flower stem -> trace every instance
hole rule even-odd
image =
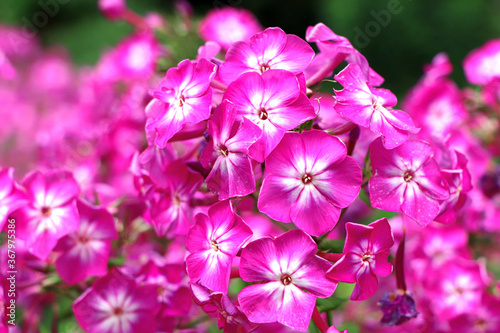
[[[404,224],[403,227],[403,235],[398,247],[395,260],[395,269],[397,288],[405,292],[407,288],[405,280],[404,267],[404,257],[405,237],[405,233],[406,235]]]
[[[322,318],[317,308],[318,307],[314,307],[312,318],[314,322],[317,327],[321,332],[322,333],[326,333],[329,327],[328,326]]]

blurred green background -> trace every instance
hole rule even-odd
[[[430,61],[434,55],[446,51],[455,67],[453,77],[460,86],[465,84],[461,67],[462,60],[470,50],[479,46],[489,39],[500,38],[500,1],[496,0],[294,0],[200,0],[191,2],[195,10],[195,18],[201,18],[209,9],[227,4],[252,10],[264,26],[279,26],[287,32],[304,37],[306,27],[322,21],[338,34],[348,37],[368,59],[372,67],[387,79],[383,86],[392,90],[401,97],[422,75],[422,66]],[[46,26],[39,29],[38,34],[46,46],[62,45],[69,49],[74,61],[78,64],[94,64],[102,52],[113,45],[133,30],[124,22],[109,22],[97,11],[97,0],[59,0],[61,4],[57,14],[50,18]],[[42,9],[40,2],[44,3],[48,0],[1,0],[0,5],[0,22],[22,26],[26,20],[31,21],[34,15]],[[141,14],[156,11],[170,17],[174,14],[173,0],[128,0],[129,7]],[[398,13],[390,15],[390,20],[384,17],[385,22],[379,23],[375,17],[382,11],[388,12],[390,6],[397,8]],[[363,38],[356,35],[367,32],[368,27],[368,34]]]

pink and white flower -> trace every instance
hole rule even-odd
[[[466,57],[464,61],[464,69],[465,75],[468,81],[473,84],[484,85],[491,81],[492,79],[500,77],[500,39],[490,40],[480,47],[470,52]]]
[[[312,106],[306,95],[301,90],[299,82],[295,75],[283,70],[267,70],[262,75],[252,72],[243,74],[227,88],[224,98],[234,105],[237,113],[237,119],[247,118],[262,129],[262,134],[255,144],[251,146],[249,150],[250,156],[261,163],[277,145],[284,135],[285,131],[290,130],[315,117],[316,115]]]
[[[187,272],[191,280],[195,282],[199,281],[200,284],[214,291],[227,293],[228,289],[231,267],[233,259],[246,241],[251,238],[252,232],[242,219],[234,213],[230,204],[228,201],[222,201],[209,207],[208,216],[201,213],[195,216],[195,225],[188,231],[186,248],[192,253],[186,259]]]
[[[186,59],[178,64],[177,68],[171,68],[167,71],[166,78],[162,81],[157,89],[153,93],[154,99],[148,106],[146,111],[149,121],[146,128],[149,132],[155,130],[158,134],[156,141],[157,145],[164,148],[169,139],[182,128],[185,124],[195,124],[210,117],[210,110],[212,102],[212,91],[210,84],[214,77],[216,72],[216,66],[205,59],[200,59],[197,63]]]
[[[366,226],[349,222],[346,225],[346,231],[347,235],[342,256],[327,273],[327,277],[337,281],[356,284],[350,299],[353,300],[364,300],[372,296],[376,291],[378,287],[378,281],[377,276],[386,277],[390,275],[392,271],[392,265],[387,261],[390,253],[390,249],[394,244],[394,240],[391,228],[386,218],[382,218]]]
[[[311,235],[318,236],[332,229],[336,224],[339,218],[341,209],[350,205],[358,195],[362,181],[362,174],[359,166],[352,157],[348,156],[346,147],[339,139],[324,132],[315,130],[302,133],[286,133],[281,142],[266,160],[266,169],[258,202],[258,209],[272,218],[285,223],[293,222],[297,227]]]
[[[217,43],[225,50],[232,46],[234,42],[245,41],[255,34],[262,30],[262,28],[259,22],[251,12],[245,9],[232,7],[224,7],[209,11],[205,17],[199,22],[198,30],[201,38],[206,41],[213,41]]]
[[[64,236],[78,229],[79,225],[79,217],[76,202],[80,189],[71,172],[55,170],[43,174],[38,171],[31,173],[23,180],[22,184],[25,188],[29,200],[28,204],[15,211],[13,214],[17,222],[17,236],[25,241],[31,253],[44,261],[56,245],[58,240]]]
[[[6,222],[9,215],[11,213],[26,203],[26,196],[15,181],[13,175],[15,170],[11,168],[5,168],[0,170],[0,230],[2,230],[5,222]]]
[[[73,309],[76,318],[83,329],[88,333],[152,333],[156,332],[156,325],[155,316],[157,309],[157,287],[149,285],[141,286],[136,283],[133,278],[121,272],[117,268],[113,268],[108,275],[97,280],[73,303]]]
[[[371,87],[367,81],[362,76],[361,68],[356,64],[351,64],[334,77],[345,89],[335,92],[337,101],[334,109],[340,114],[354,123],[370,129],[377,134],[382,136],[384,146],[388,149],[392,149],[404,143],[409,137],[409,133],[416,133],[420,130],[415,127],[411,118],[408,114],[402,111],[392,109],[397,103],[396,96],[389,90]]]
[[[281,28],[269,28],[256,34],[247,41],[234,43],[228,51],[226,55],[225,62],[220,69],[220,75],[222,80],[225,84],[229,84],[238,78],[238,76],[244,73],[249,72],[263,73],[270,69],[279,69],[286,70],[295,75],[302,73],[309,64],[314,55],[314,52],[307,42],[295,35],[286,34]]]
[[[111,249],[111,240],[119,238],[118,237],[113,216],[104,208],[93,207],[86,203],[80,200],[77,204],[80,220],[80,225],[78,230],[62,238],[59,242],[55,250],[62,252],[55,264],[57,270],[62,279],[69,284],[74,284],[82,281],[90,276],[103,276],[107,274],[108,268],[108,261]]]
[[[216,108],[212,117],[208,124],[208,133],[211,137],[202,154],[200,161],[205,168],[213,167],[206,179],[207,187],[219,194],[219,200],[224,200],[231,197],[248,195],[255,191],[255,179],[253,171],[252,161],[248,155],[248,149],[260,136],[262,132],[259,127],[246,118],[241,121],[236,121],[236,113],[233,104],[224,102]]]
[[[392,150],[384,149],[381,139],[376,139],[370,147],[370,155],[373,174],[369,181],[369,187],[370,199],[372,206],[383,210],[395,212],[402,212],[423,226],[434,220],[440,211],[440,201],[446,200],[449,196],[449,187],[433,157],[433,150],[430,145],[422,141],[408,141],[404,144]]]
[[[265,237],[252,242],[244,248],[241,255],[240,270],[240,276],[246,282],[259,282],[241,289],[238,298],[241,308],[252,323],[267,323],[278,322],[299,331],[306,331],[315,306],[317,297],[324,298],[331,296],[336,289],[337,283],[328,280],[325,275],[326,271],[331,267],[328,261],[316,256],[317,246],[310,236],[299,230],[291,230],[274,239]]]

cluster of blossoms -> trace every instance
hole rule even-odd
[[[99,7],[110,20],[127,20],[137,31],[102,56],[95,68],[75,69],[62,50],[43,51],[36,40],[24,41],[23,49],[0,38],[0,78],[2,148],[0,175],[0,228],[9,236],[8,224],[15,223],[17,287],[14,301],[23,315],[22,332],[39,332],[40,322],[49,320],[51,327],[68,327],[90,333],[207,332],[212,325],[229,332],[303,332],[313,325],[323,333],[346,331],[355,325],[368,332],[408,330],[426,332],[499,332],[500,296],[496,279],[499,249],[491,247],[499,238],[500,204],[499,129],[500,107],[500,41],[491,41],[468,55],[464,63],[466,77],[476,88],[459,89],[448,77],[453,68],[444,53],[437,56],[398,110],[396,95],[381,86],[384,80],[346,38],[338,35],[321,23],[308,28],[304,39],[277,28],[263,28],[250,12],[233,8],[213,9],[196,27],[205,42],[194,59],[185,59],[166,71],[156,70],[162,61],[174,58],[175,51],[162,43],[161,32],[196,29],[188,2],[178,0],[179,28],[155,13],[140,17],[119,0],[100,0]],[[18,332],[9,325],[9,247],[6,239],[0,250],[0,332]],[[0,27],[7,40],[22,38],[19,29]],[[59,309],[70,302],[70,311]]]

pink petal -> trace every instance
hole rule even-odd
[[[377,277],[373,274],[369,268],[369,266],[366,266],[359,270],[357,275],[356,284],[350,298],[351,300],[360,301],[364,300],[372,296],[377,291],[378,287],[378,281]]]
[[[297,227],[311,235],[316,236],[320,236],[333,228],[338,221],[340,214],[340,208],[333,205],[312,185],[305,185],[298,198],[290,208],[290,218]]]
[[[418,186],[417,184],[409,184],[406,189],[404,201],[402,207],[402,211],[410,217],[418,222],[422,226],[426,226],[430,222],[438,215],[439,211],[439,203],[427,197]]]
[[[219,70],[220,75],[222,80],[225,84],[229,84],[237,79],[239,75],[249,71],[257,71],[259,67],[258,58],[254,50],[250,47],[248,43],[244,42],[236,42],[231,46],[226,54],[225,61],[221,66]]]
[[[388,257],[390,253],[390,252],[389,248],[387,250],[379,252],[375,254],[373,262],[369,265],[373,273],[378,276],[385,277],[389,276],[392,272],[393,270],[393,266],[388,261]]]
[[[327,279],[325,273],[331,268],[331,264],[327,261],[321,258],[314,256],[311,260],[301,266],[298,270],[293,273],[293,284],[301,288],[318,297],[323,298],[330,297],[334,292],[337,286],[337,283]]]
[[[357,273],[362,266],[361,256],[353,253],[347,253],[338,261],[334,264],[326,274],[328,278],[341,282],[350,283],[356,282]]]
[[[298,74],[304,71],[314,57],[315,53],[311,47],[302,39],[294,35],[287,35],[285,47],[282,49],[281,53],[269,62],[271,68],[286,70],[294,74]]]
[[[247,245],[242,251],[239,272],[242,279],[247,282],[264,281],[276,280],[282,275],[276,248],[272,239],[265,237],[256,240]]]
[[[246,73],[239,76],[237,80],[230,84],[224,94],[224,99],[232,103],[235,107],[238,114],[255,114],[260,107],[263,101],[265,90],[264,92],[265,87],[264,82],[260,74],[252,72]]]
[[[290,208],[294,206],[301,189],[301,184],[300,180],[281,177],[269,176],[264,178],[258,200],[258,209],[270,217],[276,220],[287,223],[292,221],[290,217]]]
[[[293,329],[301,331],[306,331],[309,325],[313,310],[316,304],[316,297],[291,284],[284,287],[282,303],[278,316],[278,322]]]
[[[308,262],[312,256],[316,254],[317,250],[317,246],[310,236],[299,230],[295,229],[287,232],[278,237],[273,241],[276,248],[277,256],[280,260],[280,266],[282,273],[287,273],[291,275]],[[293,251],[290,247],[290,244],[294,244]]]
[[[346,241],[344,247],[343,254],[350,253],[354,253],[360,256],[364,255],[370,249],[371,245],[370,241],[371,235],[373,231],[373,227],[369,225],[367,226],[360,224],[349,222],[345,225],[347,235],[346,236]]]
[[[380,251],[384,251],[390,249],[394,244],[394,239],[390,225],[386,218],[382,218],[373,222],[368,225],[373,228],[370,238],[371,247],[371,251],[375,254],[379,253]]]
[[[262,78],[264,82],[264,97],[262,106],[268,109],[273,109],[281,106],[288,105],[295,101],[298,97],[300,93],[300,87],[296,76],[285,70],[272,69],[262,73]]]
[[[238,293],[238,301],[243,311],[250,321],[256,323],[268,323],[275,322],[278,320],[280,313],[279,311],[283,297],[283,293],[284,285],[278,281],[261,284],[250,285],[244,288]]]
[[[401,206],[403,202],[406,186],[403,178],[399,177],[385,178],[377,176],[372,176],[369,181],[369,186],[370,202],[373,207],[386,211],[397,212],[401,211]]]
[[[225,254],[220,251],[216,252],[209,250],[208,251],[192,253],[186,258],[186,266],[187,272],[191,280],[200,281],[200,284],[212,290],[227,293],[229,282],[232,258],[226,254]]]
[[[254,50],[255,54],[258,55],[260,61],[265,63],[270,61],[276,57],[281,54],[287,43],[287,36],[283,30],[279,28],[275,27],[276,28],[267,28],[262,32],[258,33],[251,38],[248,42],[249,46]]]

